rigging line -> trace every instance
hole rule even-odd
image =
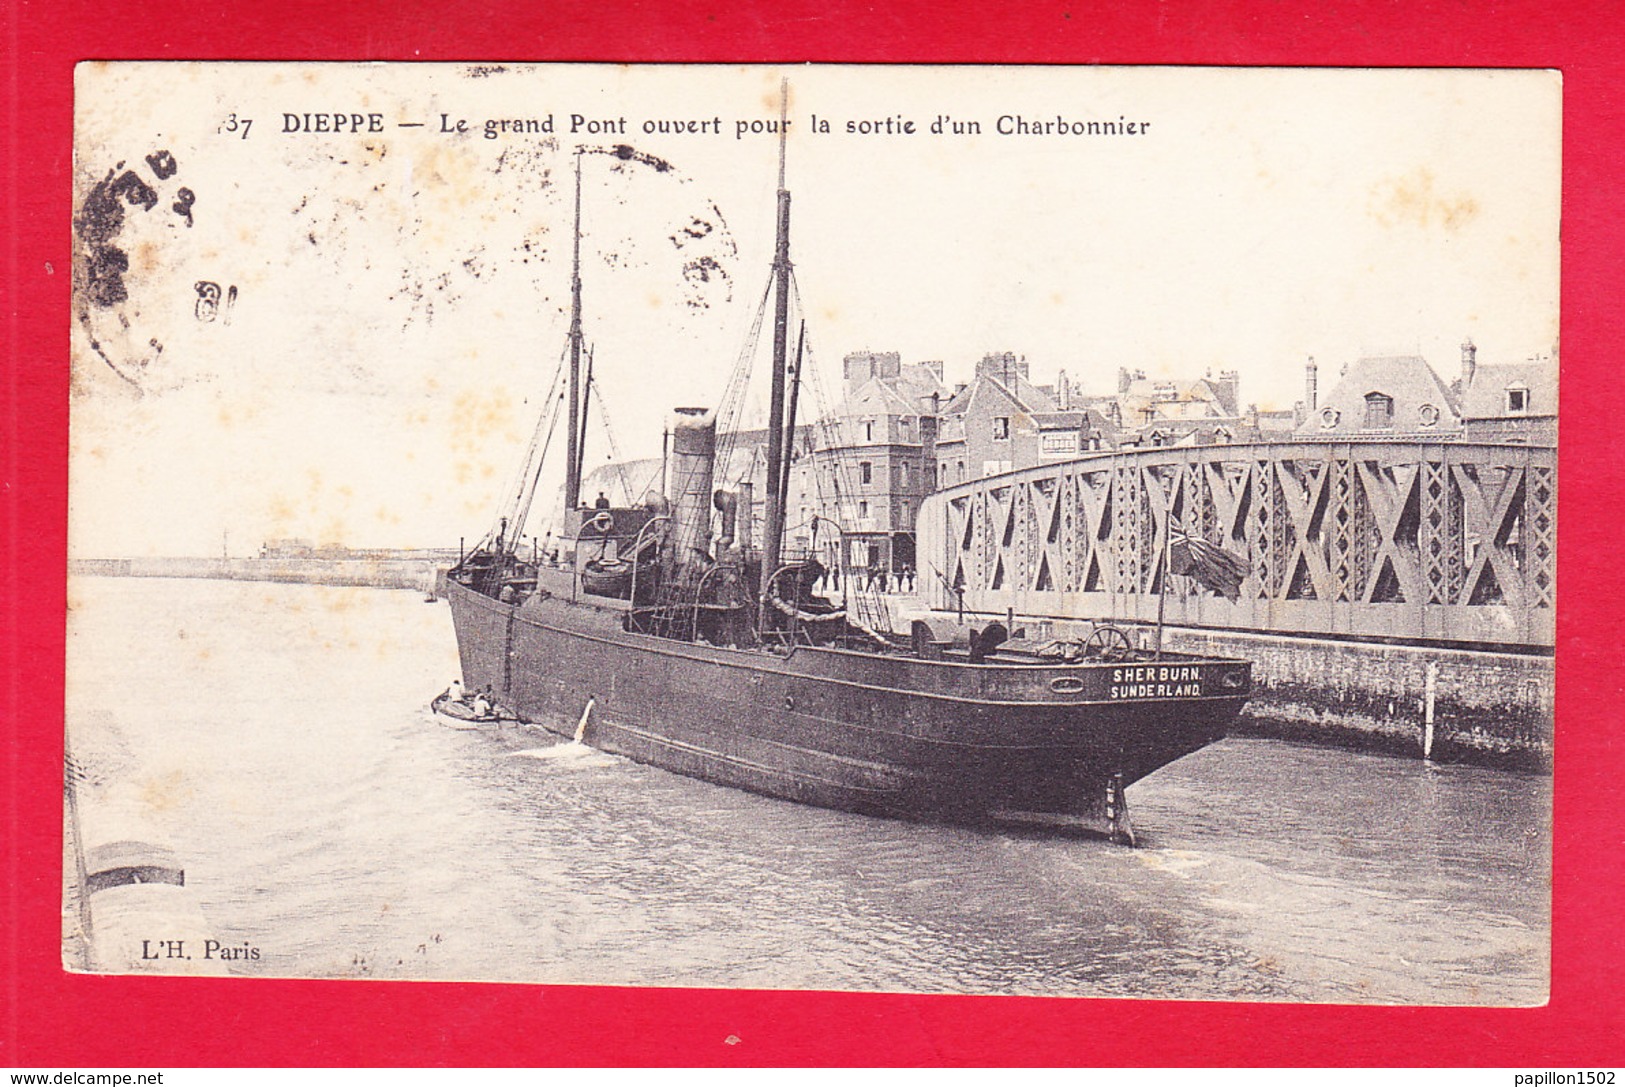
[[[856,453],[853,443],[842,440],[841,429],[842,423],[833,409],[824,385],[821,370],[817,365],[813,346],[809,342],[804,370],[809,371],[824,449],[829,455],[824,458],[828,465],[837,516],[830,519],[843,529],[856,524],[856,500],[843,492],[841,481],[842,469],[856,471]],[[799,284],[792,270],[791,293],[798,313],[805,313],[799,290]],[[813,480],[821,506],[824,500],[823,481],[814,462]],[[847,490],[857,491],[856,484]]]
[[[574,467],[578,493],[576,498],[580,502],[579,488],[584,479],[586,438],[590,403],[588,394],[595,383],[594,364],[594,348],[588,348],[586,356],[586,370],[583,388],[581,394],[579,416],[577,423],[576,461]]]
[[[747,332],[716,414],[719,441],[718,452],[720,458],[725,461],[731,457],[736,440],[738,418],[749,383],[750,372],[759,346],[761,333],[773,284],[773,277],[769,275],[752,323]]]
[[[568,379],[565,373],[565,357],[561,357],[550,393],[550,402],[539,418],[537,436],[534,442],[533,471],[527,463],[527,475],[520,505],[515,509],[513,523],[520,535],[529,518],[536,495],[540,488],[540,478],[557,424],[563,400],[568,394]]]
[[[510,505],[515,510],[524,500],[534,459],[543,455],[542,441],[549,414],[557,398],[564,375],[567,347],[561,353],[550,381],[545,387],[544,397],[536,416],[536,422],[526,450],[525,458],[509,488],[513,495]]]
[[[816,443],[807,468],[811,475],[815,500],[822,517],[837,529],[837,536],[830,544],[836,570],[846,569],[847,557],[841,545],[842,534],[849,526],[856,527],[856,506],[841,482],[842,469],[855,470],[850,442],[844,441],[841,433],[842,421],[830,407],[830,397],[826,390],[813,346],[809,342],[801,369],[803,381],[810,381],[817,415],[812,427]],[[798,291],[793,295],[798,316],[803,312]]]
[[[610,449],[611,458],[618,474],[623,491],[626,495],[628,505],[634,504],[638,498],[631,490],[626,471],[626,464],[622,458],[605,400],[600,390],[599,384],[595,381],[589,387],[592,397],[596,401]]]
[[[514,522],[522,505],[528,507],[527,492],[531,488],[527,485],[532,473],[532,466],[540,455],[545,458],[545,447],[540,444],[550,413],[556,402],[556,392],[562,380],[567,349],[567,344],[562,351],[551,381],[547,388],[548,399],[537,413],[537,420],[525,452],[503,493],[508,496],[497,511],[498,520],[491,525],[485,541],[493,539],[500,530],[501,519],[506,516],[510,523]]]
[[[629,504],[635,503],[651,491],[658,491],[661,474],[661,467],[658,463],[650,472],[647,479],[638,491],[628,491],[629,496]],[[626,468],[622,468],[623,478]]]
[[[500,512],[512,514],[523,500],[526,482],[530,474],[531,463],[537,454],[537,449],[554,392],[560,380],[564,363],[563,351],[550,382],[546,387],[546,398],[536,415],[536,421],[524,455],[502,493],[507,496]]]
[[[516,538],[522,536],[524,527],[528,519],[534,498],[539,488],[541,470],[545,462],[545,452],[550,446],[559,417],[562,413],[559,407],[565,396],[554,399],[553,410],[550,414],[546,436],[542,445],[543,455],[537,459],[535,476],[523,508],[514,522]]]

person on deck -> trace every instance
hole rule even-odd
[[[464,690],[460,680],[454,678],[447,690],[448,699],[453,702],[462,702],[464,698]]]
[[[600,491],[594,503],[594,509],[609,509],[611,504],[604,492]]]

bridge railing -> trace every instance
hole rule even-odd
[[[1155,449],[1096,455],[977,480],[936,493],[922,504],[917,529],[921,589],[936,607],[953,608],[960,594],[969,610],[1150,622],[1156,620],[1168,526],[1229,550],[1252,567],[1234,603],[1181,575],[1169,577],[1164,607],[1167,623],[1211,628],[1526,647],[1554,645],[1556,588],[1556,449],[1471,443],[1296,442]]]

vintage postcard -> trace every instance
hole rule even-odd
[[[1561,79],[1554,71],[89,62],[76,69],[63,962],[70,971],[1386,1004],[1538,1005],[1548,997],[1555,603]]]

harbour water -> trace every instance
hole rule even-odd
[[[222,945],[255,947],[260,958],[230,963],[232,973],[256,976],[407,978],[566,983],[1337,1002],[1529,1005],[1545,1001],[1549,968],[1549,778],[1247,739],[1229,739],[1166,768],[1127,791],[1141,846],[894,822],[814,809],[720,788],[593,751],[531,727],[466,732],[444,727],[426,705],[459,671],[448,611],[411,591],[162,579],[74,578],[70,583],[68,731],[76,762],[100,788],[80,791],[81,808],[114,786],[139,800],[141,820],[184,860],[187,888]]]

